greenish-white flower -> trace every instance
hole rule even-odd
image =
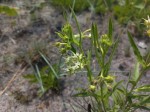
[[[64,71],[69,72],[72,74],[79,70],[83,69],[85,65],[83,58],[83,55],[78,53],[74,53],[72,52],[71,56],[69,56],[66,58],[65,59],[66,68],[64,68]]]

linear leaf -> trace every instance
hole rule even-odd
[[[135,55],[137,59],[142,65],[144,68],[145,66],[145,61],[144,61],[142,56],[138,48],[133,39],[132,34],[131,36],[130,32],[128,32],[128,37],[131,45],[133,49]]]
[[[150,111],[150,108],[149,108],[145,106],[139,105],[133,105],[133,107],[135,107],[137,109],[141,109],[145,110]]]
[[[140,66],[139,62],[137,62],[134,69],[134,73],[132,77],[132,80],[136,82],[140,76],[139,67]]]
[[[146,85],[139,87],[136,89],[135,90],[135,91],[140,92],[150,92],[150,85]]]
[[[54,74],[57,79],[58,77],[58,76],[55,70],[46,58],[41,52],[39,52],[42,57],[49,66]]]
[[[92,38],[93,43],[96,56],[97,59],[100,66],[102,66],[101,56],[99,55],[98,50],[99,49],[100,49],[100,45],[98,39],[98,34],[97,25],[96,24],[92,24],[91,32]],[[98,49],[97,50],[97,48],[98,48]],[[101,51],[102,50],[100,50],[100,51]]]
[[[109,34],[108,35],[112,42],[112,40],[113,28],[112,20],[110,18],[109,23]]]
[[[39,81],[42,92],[44,93],[45,89],[44,88],[43,83],[39,69],[37,65],[36,64],[36,69],[38,77],[38,81]]]
[[[142,105],[147,104],[145,103],[149,103],[150,105],[150,96],[147,96],[147,97],[143,99],[140,103]]]

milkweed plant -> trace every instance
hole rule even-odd
[[[56,47],[57,46],[64,57],[65,65],[63,69],[65,73],[74,74],[78,71],[86,70],[87,75],[88,83],[87,87],[81,89],[77,93],[72,96],[77,97],[91,97],[91,101],[87,107],[82,107],[85,111],[90,112],[133,112],[139,109],[150,110],[150,94],[149,96],[150,89],[150,85],[139,85],[140,80],[146,71],[150,69],[150,63],[147,63],[143,58],[130,32],[127,32],[129,41],[131,45],[137,61],[136,61],[135,65],[134,70],[129,76],[127,81],[117,81],[115,76],[111,74],[110,69],[112,60],[118,45],[118,37],[117,39],[113,37],[113,24],[110,18],[108,28],[108,33],[104,34],[100,36],[98,32],[98,28],[96,23],[92,24],[91,28],[83,32],[81,31],[80,26],[73,11],[73,16],[77,26],[78,30],[78,34],[74,34],[71,24],[68,22],[64,26],[60,32],[56,32],[61,39],[61,41],[56,43]],[[100,68],[96,76],[95,74],[92,69],[93,53],[96,59],[96,62]],[[88,50],[84,50],[84,41],[87,37],[90,42],[90,46]],[[148,16],[148,20],[145,20],[145,25],[150,28],[150,19]],[[146,30],[150,36],[150,29]]]

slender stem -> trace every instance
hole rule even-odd
[[[79,40],[79,47],[81,52],[83,52],[82,43],[82,34],[79,23],[78,22],[75,14],[72,8],[71,10],[73,15],[78,29],[80,39]]]
[[[76,0],[73,0],[72,8],[74,11],[74,8]],[[72,12],[70,15],[70,22],[72,18]]]

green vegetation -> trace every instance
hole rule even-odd
[[[14,8],[12,8],[8,6],[4,5],[0,5],[0,14],[7,14],[9,16],[17,16],[17,10]]]
[[[31,84],[36,83],[34,84],[39,84],[40,87],[39,92],[38,91],[40,97],[46,92],[50,89],[53,90],[58,91],[59,89],[59,84],[58,79],[55,75],[54,72],[55,74],[58,70],[56,69],[58,69],[56,65],[49,65],[52,67],[46,66],[45,66],[39,70],[39,68],[36,64],[35,66],[35,73],[33,74],[28,74],[23,77],[27,79],[28,79]]]
[[[111,9],[112,5],[112,2],[113,4],[114,0],[109,1],[111,0],[50,0],[50,3],[55,6],[65,10],[68,9],[70,9],[71,6],[73,8],[75,12],[80,12],[84,10],[88,9],[94,12],[99,13],[105,13],[106,11]]]
[[[20,62],[24,62],[24,64],[30,65],[33,69],[34,73],[32,74],[28,74],[23,77],[27,79],[28,79],[31,84],[38,84],[40,88],[38,94],[39,92],[39,96],[41,96],[50,89],[55,90],[59,90],[59,84],[58,80],[59,76],[59,68],[60,64],[55,64],[51,65],[47,57],[49,48],[47,48],[48,44],[47,45],[45,41],[37,41],[39,42],[35,42],[26,50],[28,51],[23,51],[21,52],[19,57],[16,58],[16,62],[18,63]]]
[[[144,18],[148,15],[150,15],[150,11],[149,13],[150,7],[150,1],[146,0],[131,0],[133,1],[127,0],[50,0],[50,3],[53,5],[65,10],[70,9],[71,6],[73,8],[75,12],[79,12],[83,10],[89,9],[93,12],[97,14],[104,14],[109,12],[113,14],[114,16],[118,21],[120,23],[123,25],[127,25],[130,21],[131,22],[135,24],[135,29],[137,29],[137,33],[138,31],[140,36],[141,34],[144,26],[140,23],[144,22],[142,20],[142,18]]]
[[[71,9],[69,8],[73,6],[74,7],[74,11],[78,11],[76,12],[82,11],[88,8],[89,6],[89,5],[88,1],[84,0],[49,0],[51,4],[55,6],[65,10],[66,9]]]
[[[147,63],[142,56],[137,47],[130,33],[128,31],[128,37],[133,50],[137,60],[134,71],[131,75],[126,83],[122,80],[117,82],[114,76],[109,72],[110,70],[111,62],[113,58],[113,56],[117,47],[118,40],[114,40],[113,37],[113,27],[112,22],[110,19],[108,29],[108,33],[105,34],[101,36],[99,36],[97,26],[96,24],[92,24],[92,26],[90,30],[88,30],[90,34],[87,36],[83,35],[74,13],[74,17],[78,28],[79,33],[77,38],[75,34],[73,34],[73,33],[71,25],[68,23],[62,28],[62,32],[57,33],[61,37],[62,41],[62,42],[58,44],[60,48],[60,51],[64,54],[65,52],[66,59],[71,58],[72,60],[72,55],[71,55],[67,52],[73,52],[73,56],[76,60],[76,63],[73,63],[77,66],[72,65],[72,61],[66,60],[67,66],[67,72],[71,73],[75,73],[76,71],[80,69],[81,70],[85,69],[87,72],[87,76],[89,84],[87,88],[83,88],[78,92],[80,93],[73,95],[76,97],[91,97],[92,101],[91,99],[90,107],[87,111],[100,112],[106,112],[111,111],[109,112],[120,111],[127,112],[132,111],[132,112],[138,109],[141,109],[150,110],[149,105],[150,96],[149,96],[148,92],[150,92],[150,85],[145,85],[139,86],[138,84],[141,78],[146,70],[150,69],[150,63]],[[95,77],[93,72],[91,68],[93,66],[91,65],[92,59],[92,53],[94,53],[96,57],[98,65],[99,65],[101,69],[98,73],[96,77]],[[83,48],[83,40],[85,37],[90,38],[91,43],[91,47],[88,51],[84,51]],[[109,50],[111,50],[111,54],[110,54],[108,59],[107,60],[105,59]],[[140,66],[142,66],[142,70],[140,70]],[[77,58],[75,58],[76,56],[77,54]]]
[[[148,11],[150,7],[147,5],[150,3],[149,1],[133,0],[132,1],[132,2],[128,0],[123,0],[125,1],[121,0],[123,1],[118,2],[118,5],[114,5],[113,9],[114,13],[114,14],[117,18],[120,23],[127,24],[129,21],[140,22],[141,18],[142,18],[146,17],[149,13],[149,11]]]

